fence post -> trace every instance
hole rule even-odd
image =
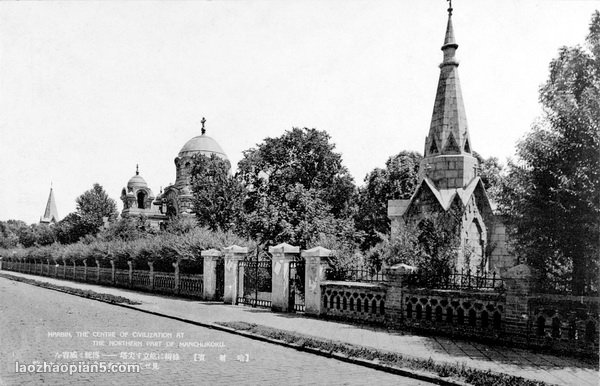
[[[289,312],[290,301],[289,296],[289,286],[290,262],[296,259],[300,253],[299,247],[290,245],[286,243],[283,243],[269,248],[269,253],[272,254],[272,282],[271,305],[272,311]]]
[[[128,271],[128,284],[130,288],[132,287],[133,275],[133,264],[131,260],[128,260],[127,263],[129,268]]]
[[[201,251],[201,255],[203,258],[203,298],[206,300],[213,300],[216,295],[217,274],[216,270],[217,266],[217,261],[222,257],[222,253],[215,249],[208,249],[210,250]]]
[[[181,257],[178,257],[176,261],[177,262],[171,263],[174,268],[174,293],[178,294],[179,293],[180,285],[180,269],[179,264],[180,266]]]
[[[115,279],[116,274],[115,263],[113,259],[110,259],[111,269],[111,279],[112,285],[115,285],[116,277]]]
[[[404,264],[397,264],[386,269],[386,273],[389,279],[387,286],[385,308],[385,318],[388,324],[395,325],[401,324],[404,319],[403,287],[406,287],[406,279],[408,275],[416,271],[416,267]]]
[[[238,295],[239,287],[243,285],[243,274],[241,280],[238,277],[238,268],[240,260],[244,259],[248,252],[247,247],[240,247],[235,245],[228,247],[224,248],[225,258],[225,267],[224,278],[225,284],[223,302],[229,304],[236,304]]]
[[[87,259],[83,259],[82,261],[84,265],[84,272],[83,281],[86,282],[87,282]]]
[[[0,256],[0,270],[3,270],[3,257]]]
[[[67,263],[65,259],[63,257],[62,263],[63,261],[63,276],[62,274],[63,279],[66,278],[66,267]]]
[[[154,272],[153,261],[148,261],[147,263],[149,267],[149,281],[150,283],[149,288],[150,290],[154,290]]]
[[[100,263],[98,259],[95,259],[96,267],[96,282],[100,282]]]
[[[302,251],[301,255],[305,260],[305,311],[307,314],[320,315],[322,302],[321,293],[321,284],[325,279],[325,271],[329,264],[329,257],[333,251],[319,246],[308,250]]]
[[[506,288],[505,321],[505,332],[510,336],[521,342],[525,342],[528,340],[529,330],[531,324],[529,319],[531,315],[529,308],[529,300],[535,289],[535,286],[539,276],[536,270],[525,264],[520,264],[506,271],[503,277]]]
[[[76,260],[74,258],[73,260],[73,273],[72,278],[73,280],[77,280],[76,264]]]

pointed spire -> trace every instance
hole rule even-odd
[[[206,120],[204,116],[201,121],[202,126],[201,130],[201,134],[204,135],[206,131],[205,126],[205,124]]]
[[[471,153],[469,142],[469,136],[466,116],[458,73],[458,61],[454,55],[458,47],[455,36],[452,21],[452,4],[448,9],[448,21],[443,45],[441,49],[443,53],[443,61],[440,65],[440,73],[430,128],[425,147],[425,157],[443,155]]]
[[[53,192],[52,184],[51,182],[51,187],[47,203],[44,214],[39,223],[55,223],[59,221],[55,200]]]
[[[136,175],[139,175],[139,164],[136,164]]]

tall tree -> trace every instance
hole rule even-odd
[[[227,231],[234,228],[239,219],[241,213],[244,190],[242,183],[234,176],[230,172],[231,167],[229,161],[222,159],[214,154],[209,157],[199,153],[193,157],[192,177],[191,181],[194,198],[194,209],[199,225],[215,230]]]
[[[336,232],[337,228],[347,226],[346,222],[351,211],[351,200],[354,190],[354,183],[347,170],[343,165],[341,155],[334,151],[335,145],[331,143],[329,135],[325,131],[295,128],[276,138],[267,138],[256,147],[244,152],[244,157],[238,164],[239,176],[246,187],[247,193],[244,200],[245,224],[248,237],[259,238],[262,242],[275,243],[284,241],[302,246],[307,245],[322,233]]]
[[[541,281],[551,287],[569,288],[574,294],[582,294],[591,289],[596,289],[600,251],[600,21],[600,14],[597,10],[593,15],[589,34],[586,41],[588,47],[561,47],[557,58],[550,63],[550,77],[540,90],[540,100],[545,110],[545,116],[533,126],[532,131],[518,144],[517,153],[520,161],[509,165],[509,173],[501,195],[500,208],[509,221],[511,233],[516,241],[516,250],[530,264],[540,270],[547,280]]]
[[[95,183],[91,189],[85,192],[76,199],[76,203],[77,215],[80,217],[82,225],[88,230],[88,234],[94,235],[98,233],[106,221],[112,222],[118,217],[116,202],[108,196],[101,185]]]
[[[355,216],[357,229],[363,232],[364,236],[361,247],[365,250],[382,241],[381,235],[390,233],[390,223],[387,213],[387,204],[390,199],[409,199],[415,190],[418,180],[419,163],[422,156],[415,152],[403,151],[398,154],[389,158],[386,163],[385,169],[377,168],[370,172],[365,178],[365,185],[358,189],[358,210]]]

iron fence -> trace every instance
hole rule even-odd
[[[339,281],[366,282],[387,282],[389,277],[380,270],[370,269],[365,268],[361,269],[342,269],[328,268],[325,272],[326,280]]]
[[[408,275],[405,283],[409,285],[426,288],[435,289],[468,289],[491,290],[500,290],[504,288],[504,282],[496,272],[473,272],[470,270],[456,270],[444,275],[434,275],[427,273],[418,271]]]

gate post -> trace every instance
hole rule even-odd
[[[148,289],[152,291],[154,290],[154,272],[153,261],[147,261],[147,263],[149,267],[149,287]]]
[[[203,296],[204,300],[211,300],[215,299],[216,294],[217,276],[217,262],[222,256],[221,252],[215,249],[208,249],[210,250],[201,251],[201,255],[203,258]]]
[[[224,248],[225,256],[225,269],[224,276],[225,284],[223,302],[229,304],[236,304],[238,296],[238,292],[241,285],[243,289],[243,275],[240,281],[238,277],[238,268],[240,260],[244,259],[248,252],[247,247],[240,247],[236,245]]]
[[[110,259],[111,269],[111,282],[114,287],[115,284],[115,278],[116,274],[115,263],[113,259]]]
[[[100,282],[100,263],[98,259],[95,259],[96,267],[96,282]]]
[[[305,313],[316,315],[321,315],[321,284],[325,279],[325,270],[329,264],[329,257],[333,251],[319,246],[302,252],[302,256],[305,260]]]
[[[132,287],[133,277],[133,264],[132,260],[128,260],[127,262],[128,266],[128,283],[130,289]]]
[[[300,255],[299,247],[283,243],[272,247],[269,247],[269,251],[272,255],[272,282],[271,307],[273,311],[288,312],[290,303],[289,294],[289,286],[290,262],[296,259]]]

